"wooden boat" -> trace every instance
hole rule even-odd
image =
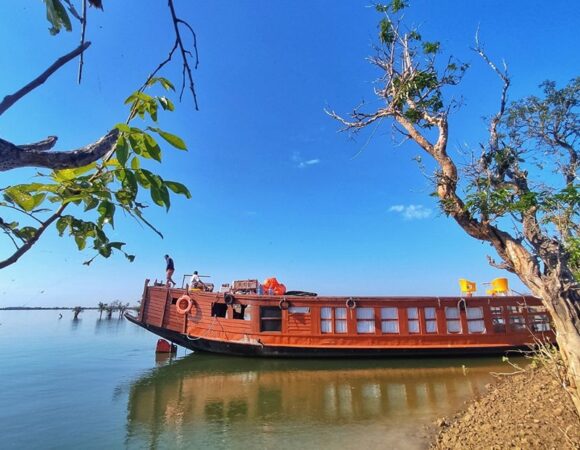
[[[504,353],[510,350],[526,348],[538,340],[554,342],[549,315],[539,299],[531,296],[387,297],[329,297],[297,292],[284,295],[259,295],[252,290],[216,293],[197,290],[168,288],[156,285],[150,286],[146,279],[139,316],[125,315],[130,321],[172,342],[192,350],[224,354],[275,357],[374,357],[479,355]]]

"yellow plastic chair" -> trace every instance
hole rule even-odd
[[[486,293],[493,296],[498,295],[505,295],[509,293],[509,287],[507,278],[497,278],[488,283],[491,285],[491,289],[487,290],[486,289]]]
[[[466,279],[460,279],[459,281],[460,289],[462,293],[463,294],[470,297],[477,289],[476,283],[468,280]]]

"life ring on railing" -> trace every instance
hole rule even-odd
[[[352,298],[350,298],[346,300],[346,307],[350,309],[352,309],[356,308],[357,304],[355,300]]]
[[[177,299],[176,304],[176,309],[178,313],[184,315],[188,313],[191,310],[192,306],[192,302],[191,297],[189,297],[189,296],[185,294],[183,295]]]
[[[279,301],[279,308],[282,310],[288,310],[288,309],[290,305],[289,301],[285,298],[284,298]]]
[[[225,294],[224,299],[225,304],[229,306],[233,305],[235,301],[235,297],[231,294]]]

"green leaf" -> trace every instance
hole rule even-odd
[[[35,200],[32,195],[26,192],[22,191],[16,186],[5,189],[5,194],[15,203],[21,208],[25,211],[32,211],[35,207]]]
[[[56,227],[60,236],[64,235],[63,234],[70,222],[70,216],[62,216],[57,220]]]
[[[159,189],[161,197],[166,207],[166,210],[169,210],[170,206],[170,197],[169,192],[166,186],[162,185]]]
[[[98,251],[100,255],[106,258],[110,257],[111,255],[111,247],[107,245],[105,245],[100,247],[99,247]]]
[[[135,175],[138,182],[143,188],[149,189],[151,185],[151,183],[147,177],[145,175],[142,170],[135,170]]]
[[[154,128],[148,127],[148,129],[157,133],[165,140],[174,147],[181,150],[187,150],[186,144],[182,139],[177,136],[170,133],[164,131],[158,128]]]
[[[158,100],[160,104],[164,110],[174,111],[174,104],[167,98],[163,96],[162,97],[158,97]]]
[[[35,209],[41,204],[42,204],[46,197],[46,194],[44,193],[38,193],[40,194],[35,194],[32,196],[34,201],[34,204],[33,209]]]
[[[396,13],[401,10],[408,6],[407,5],[403,0],[392,0],[391,6],[393,14],[394,13]]]
[[[167,90],[171,90],[175,91],[175,88],[173,84],[167,79],[163,77],[155,77],[151,78],[147,84],[149,85],[147,86],[152,86],[157,83],[161,84],[163,88]]]
[[[143,135],[145,147],[146,147],[148,155],[152,158],[161,163],[161,150],[159,146],[155,140],[150,134],[144,133]]]
[[[85,197],[83,201],[84,201],[85,205],[84,211],[88,211],[95,208],[98,204],[98,200],[95,198],[91,196],[92,197]]]
[[[131,168],[134,170],[136,170],[140,168],[140,162],[138,157],[134,157],[131,162]]]
[[[115,248],[116,249],[121,250],[125,243],[121,242],[111,242],[108,244],[111,248]]]
[[[58,170],[53,172],[52,177],[57,182],[61,183],[64,181],[69,181],[74,179],[92,170],[96,167],[96,162],[92,163],[82,167],[71,169],[66,169]]]
[[[70,19],[66,10],[62,4],[60,0],[44,0],[46,7],[46,13],[47,19],[52,26],[49,30],[51,35],[55,35],[59,33],[62,28],[64,27],[66,31],[71,31],[72,27]]]
[[[423,42],[422,44],[423,48],[423,52],[426,54],[434,54],[438,53],[440,47],[440,43],[438,42]]]
[[[129,141],[132,149],[137,155],[142,155],[148,158],[147,149],[144,143],[143,133],[139,129],[139,133],[133,132],[129,135]]]
[[[191,198],[191,194],[189,190],[188,190],[186,186],[180,183],[172,181],[165,181],[165,185],[172,191],[177,194],[181,194],[186,196],[187,200]]]
[[[118,139],[116,145],[116,149],[115,151],[117,159],[121,165],[121,166],[125,166],[128,159],[129,152],[129,148],[126,139],[121,135]]]
[[[99,214],[98,224],[102,227],[106,223],[110,223],[113,228],[114,226],[114,219],[115,205],[108,201],[102,201],[99,206],[97,210]]]
[[[134,200],[136,196],[138,190],[138,186],[136,177],[134,173],[128,170],[124,171],[124,177],[122,181],[122,185],[125,190],[131,195],[131,200]]]
[[[76,243],[79,250],[83,250],[85,248],[86,244],[86,237],[82,235],[75,235],[75,237],[74,238]]]
[[[391,21],[387,18],[383,18],[379,23],[379,37],[382,42],[388,45],[393,43],[395,39],[395,35],[393,29]]]
[[[115,129],[116,128],[122,132],[125,133],[130,133],[130,127],[127,125],[123,123],[119,123],[115,125]]]
[[[159,206],[163,206],[166,204],[165,203],[162,196],[160,188],[155,185],[152,184],[150,187],[150,194],[153,201],[153,202]]]

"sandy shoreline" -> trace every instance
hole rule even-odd
[[[526,449],[580,449],[580,420],[568,395],[554,376],[545,368],[528,370],[520,374],[499,377],[497,383],[490,386],[486,394],[468,404],[465,409],[452,417],[438,420],[436,434],[431,445],[431,449]]]

